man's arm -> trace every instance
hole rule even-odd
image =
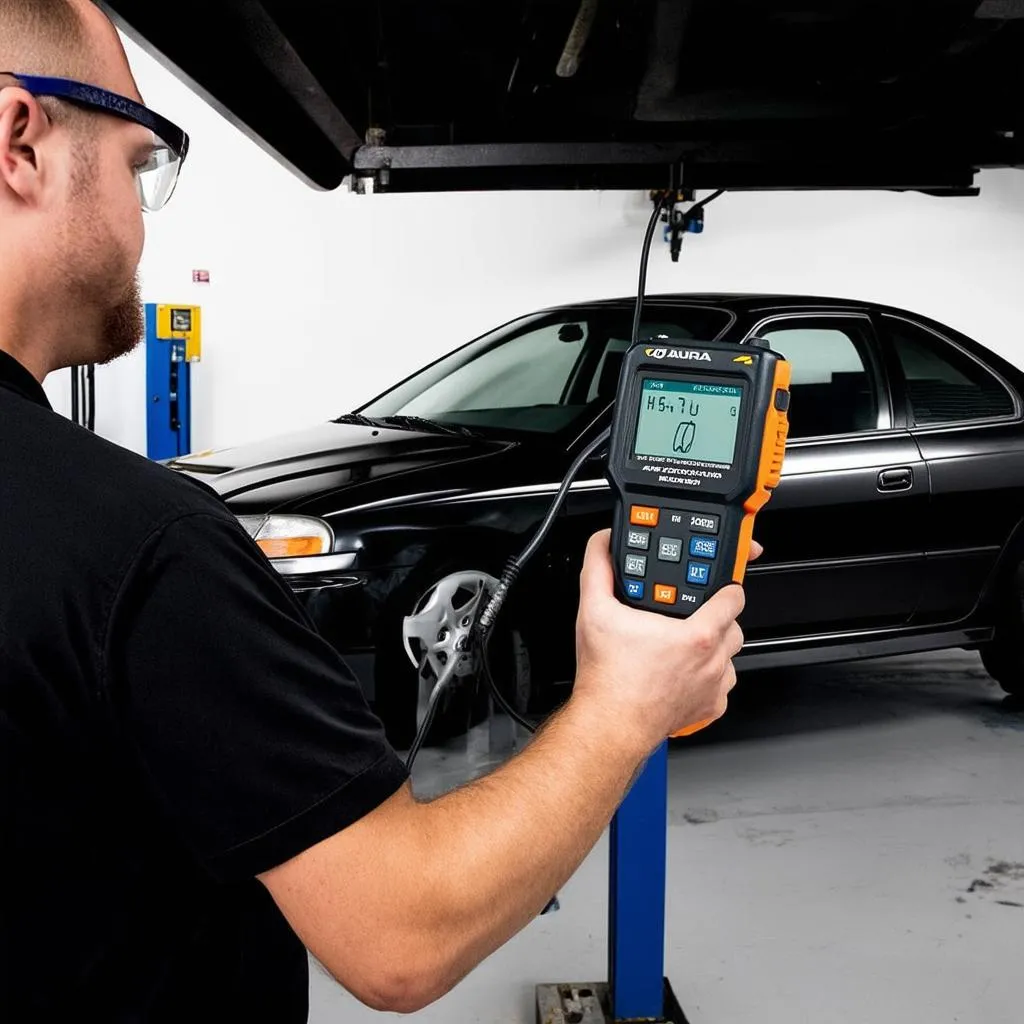
[[[607,531],[592,538],[581,580],[581,601],[577,632],[577,677],[572,698],[521,754],[491,775],[430,803],[416,803],[408,786],[358,822],[260,877],[301,939],[332,974],[362,1001],[377,1008],[409,1013],[441,997],[469,971],[535,917],[596,843],[645,759],[667,735],[683,726],[722,715],[736,676],[730,660],[743,645],[736,619],[744,604],[741,588],[727,587],[688,620],[671,619],[624,606],[614,598]]]

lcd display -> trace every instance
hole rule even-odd
[[[637,458],[712,463],[729,466],[733,464],[743,395],[743,387],[711,383],[698,383],[673,380],[645,379],[642,386],[634,453]]]

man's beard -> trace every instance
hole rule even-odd
[[[97,362],[104,365],[134,350],[142,340],[145,332],[145,322],[138,276],[136,275],[122,298],[109,311],[106,316],[99,341],[101,347]]]
[[[100,299],[111,281],[120,280],[126,268],[123,253],[118,252],[110,232],[96,212],[95,182],[96,170],[95,147],[84,140],[78,149],[69,192],[69,216],[63,241],[65,265],[89,268],[72,276],[72,286],[78,302],[99,313],[100,334],[88,361],[106,364],[134,350],[144,338],[145,322],[137,270],[123,293],[108,307],[105,296]]]

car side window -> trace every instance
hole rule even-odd
[[[1004,385],[983,366],[936,334],[920,326],[899,318],[886,316],[884,320],[903,371],[910,413],[916,425],[930,425],[1013,416],[1016,411],[1014,401]]]
[[[786,357],[792,365],[791,406],[789,414],[791,438],[817,437],[853,433],[878,429],[880,425],[877,376],[872,367],[865,330],[853,318],[848,322],[815,318],[806,320],[796,319],[777,321],[758,330],[756,335],[767,339],[774,349]]]

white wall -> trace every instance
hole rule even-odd
[[[204,313],[204,362],[194,369],[193,449],[219,447],[289,430],[348,411],[425,362],[505,320],[545,305],[634,293],[639,249],[651,206],[642,193],[536,193],[364,196],[315,192],[277,164],[135,46],[127,45],[146,102],[190,132],[193,148],[172,204],[148,220],[148,245],[141,272],[146,301],[200,303]],[[649,277],[649,291],[752,290],[830,294],[888,302],[934,316],[1024,365],[1024,171],[1000,171],[981,174],[979,199],[938,199],[911,193],[739,193],[726,195],[708,209],[706,234],[688,237],[679,265],[670,263],[665,245],[656,245]],[[97,374],[98,431],[138,451],[145,452],[145,358],[142,350]],[[67,409],[65,373],[47,386],[61,408]],[[192,285],[192,269],[210,269],[212,285]]]

